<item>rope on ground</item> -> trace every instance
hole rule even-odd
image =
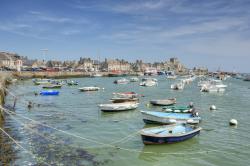
[[[137,135],[139,132],[137,131],[119,140],[113,142],[110,144],[114,144],[112,145],[119,143],[125,143],[126,142]]]
[[[55,130],[62,133],[87,141],[108,147],[120,150],[122,150],[130,152],[141,153],[146,154],[171,155],[185,155],[190,154],[188,155],[195,154],[204,154],[212,152],[219,152],[227,154],[233,154],[231,153],[216,149],[207,150],[203,151],[191,152],[183,152],[167,153],[153,152],[149,151],[145,152],[141,150],[136,149],[132,149],[126,148],[121,147],[110,144],[106,144],[106,143],[99,142],[91,138],[86,138],[73,133],[68,132],[42,123],[32,119],[26,117],[21,115],[16,114],[16,116],[18,116],[28,120],[33,121],[33,122],[41,125]],[[2,107],[3,110],[8,114],[12,113],[11,112]],[[229,150],[235,149],[237,148],[232,148]],[[249,145],[246,146],[249,146],[250,144]]]
[[[59,144],[66,145],[62,142],[60,140],[59,142],[54,140],[54,139],[51,138],[42,134],[35,130],[30,127],[29,127],[24,123],[19,120],[13,116],[14,115],[9,114],[12,118],[13,119],[24,127],[25,129],[30,130],[30,132],[38,135],[44,138],[45,139],[55,143],[55,144]],[[97,146],[99,147],[95,146],[87,146],[89,147],[84,147],[84,149],[89,149],[98,148],[107,147],[105,146]],[[71,147],[76,148],[76,147],[68,145],[65,146],[67,146]]]
[[[9,139],[10,139],[20,148],[24,150],[24,151],[32,156],[33,156],[33,158],[37,159],[37,156],[25,148],[13,138],[3,129],[0,127],[0,129],[5,135],[9,137]],[[48,162],[43,161],[43,163],[47,164],[45,165],[51,165],[47,163]]]

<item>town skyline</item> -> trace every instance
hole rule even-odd
[[[111,59],[125,59],[129,61],[134,61],[142,58],[145,62],[162,61],[171,57],[176,57],[190,68],[197,65],[207,67],[209,70],[214,71],[219,69],[227,71],[249,72],[248,62],[250,61],[250,44],[249,35],[250,17],[249,10],[250,4],[247,0],[233,1],[222,0],[220,1],[191,1],[187,0],[175,1],[174,0],[136,1],[129,0],[120,2],[108,0],[102,1],[95,0],[91,1],[83,1],[75,0],[61,1],[37,0],[35,4],[33,0],[13,1],[2,0],[1,3],[0,19],[1,23],[0,28],[0,50],[10,52],[15,52],[21,55],[25,55],[32,59],[36,58],[41,59],[71,60],[83,57],[89,57],[93,59],[102,59],[106,58]],[[42,53],[42,49],[48,49],[46,56]]]

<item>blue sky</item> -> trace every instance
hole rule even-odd
[[[190,68],[196,66],[203,66],[207,67],[211,70],[221,69],[230,71],[234,70],[242,72],[250,72],[250,0],[156,0],[152,1],[140,0],[99,0],[101,1],[92,0],[0,0],[0,50],[14,52],[33,58],[43,59],[66,60],[77,60],[81,57],[90,57],[95,59],[114,58],[122,58],[131,61],[138,59],[142,59],[147,62],[160,61],[164,61],[172,57],[177,57]],[[45,57],[40,49],[48,49],[48,53]]]

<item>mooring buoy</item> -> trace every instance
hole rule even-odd
[[[231,119],[229,122],[230,125],[233,126],[237,125],[238,123],[236,119]]]

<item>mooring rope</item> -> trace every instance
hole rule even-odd
[[[149,154],[167,155],[185,155],[190,154],[188,155],[195,154],[206,154],[212,152],[219,152],[227,154],[234,154],[231,152],[227,152],[217,149],[211,149],[202,151],[192,152],[180,152],[168,153],[154,152],[148,151],[144,152],[144,151],[136,149],[125,148],[117,146],[114,145],[101,142],[99,142],[91,138],[86,138],[73,133],[68,132],[42,123],[24,116],[16,114],[16,116],[22,117],[23,118],[34,122],[41,125],[55,130],[62,133],[87,141],[101,145],[106,146],[104,147],[109,147],[120,150],[124,150],[125,151],[138,153]],[[3,110],[8,114],[9,114],[13,111],[9,111],[2,107]],[[232,148],[228,150],[236,149],[237,148]],[[250,144],[249,145],[246,146],[249,146]]]
[[[226,152],[221,150],[211,149],[203,151],[191,152],[185,152],[171,153],[167,153],[149,152],[151,151],[146,152],[142,151],[142,150],[125,148],[113,145],[117,143],[122,143],[124,139],[125,140],[128,138],[132,137],[135,133],[133,133],[124,138],[121,139],[113,142],[111,143],[107,143],[99,142],[91,138],[86,138],[79,135],[62,130],[45,124],[32,119],[21,115],[16,114],[16,115],[25,119],[41,125],[52,129],[65,134],[68,135],[84,140],[101,145],[103,146],[101,147],[109,147],[121,150],[132,152],[148,154],[153,154],[172,155],[176,155],[195,154],[200,154],[214,152],[220,152],[228,154],[232,154],[234,153]],[[13,113],[13,111],[7,110],[5,108],[1,107],[7,114],[9,114]],[[10,94],[14,97],[16,97],[15,95],[8,90]],[[237,148],[232,148],[228,150],[232,150]],[[248,145],[245,146],[250,146],[250,144]],[[7,90],[6,87],[5,89]],[[124,141],[125,143],[126,141]],[[96,148],[98,148],[97,146]]]

